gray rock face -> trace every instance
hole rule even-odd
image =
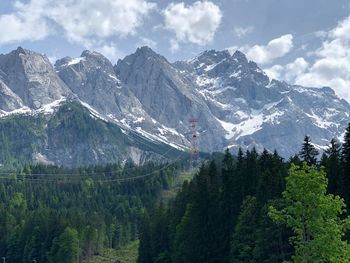
[[[201,149],[208,151],[215,149],[222,149],[224,144],[222,139],[224,134],[222,130],[217,128],[219,124],[211,112],[206,103],[196,90],[196,84],[179,69],[170,63],[163,57],[157,54],[148,47],[143,47],[138,49],[134,54],[128,56],[124,59],[119,61],[115,67],[115,71],[120,80],[131,90],[140,101],[151,117],[159,123],[171,129],[174,133],[178,133],[182,134],[182,143],[188,144],[188,140],[190,136],[189,121],[193,117],[197,118],[199,124],[198,129],[202,132],[202,137],[206,142]],[[155,134],[162,137],[162,129],[161,133]]]
[[[81,55],[81,57],[72,59],[72,58],[67,57],[56,62],[55,67],[60,77],[80,100],[87,103],[102,114],[113,114],[118,118],[122,117],[122,112],[128,112],[132,113],[135,108],[139,109],[143,106],[136,100],[135,100],[129,90],[123,88],[122,84],[115,74],[113,66],[109,60],[97,52],[91,52],[86,50]]]
[[[336,96],[331,88],[307,88],[269,79],[265,73],[253,61],[248,61],[244,54],[238,51],[231,55],[228,51],[205,51],[192,60],[171,63],[148,47],[142,47],[113,66],[109,60],[97,52],[84,51],[79,58],[66,57],[57,61],[54,69],[46,57],[37,53],[19,48],[7,55],[0,55],[0,109],[7,112],[26,107],[33,110],[40,108],[63,97],[72,97],[91,111],[92,115],[118,125],[128,132],[135,132],[153,142],[161,142],[177,147],[188,146],[191,133],[189,118],[198,119],[199,146],[202,151],[220,151],[227,147],[235,149],[239,147],[247,148],[256,147],[259,151],[265,147],[272,151],[276,148],[282,156],[287,157],[298,152],[304,135],[309,133],[317,147],[321,149],[334,137],[341,139],[349,120],[350,105]],[[128,155],[136,160],[141,160],[138,147],[129,149]]]
[[[315,144],[320,148],[327,144],[332,137],[340,138],[347,124],[350,110],[349,104],[337,97],[331,89],[304,88],[269,79],[265,73],[253,61],[248,61],[244,54],[238,51],[232,55],[227,51],[218,51],[212,50],[206,51],[190,61],[182,61],[171,64],[163,57],[146,47],[139,49],[133,54],[118,62],[115,68],[118,77],[139,99],[149,115],[168,127],[174,128],[183,135],[189,134],[188,119],[192,116],[198,119],[200,145],[201,149],[206,151],[221,150],[226,147],[235,148],[239,147],[248,148],[255,147],[261,150],[265,147],[271,150],[278,149],[281,154],[286,157],[298,152],[300,144],[306,133],[312,135]]]
[[[38,109],[44,105],[60,99],[69,95],[71,92],[55,72],[54,69],[46,56],[19,47],[18,49],[6,55],[0,55],[0,79],[17,97],[12,98],[12,101],[16,101],[23,105],[33,109]],[[9,105],[7,105],[7,109],[14,108]],[[5,87],[3,84],[1,88]],[[9,95],[11,92],[7,92]],[[21,101],[18,100],[19,97]],[[8,102],[10,104],[14,103]]]
[[[298,152],[303,138],[306,134],[311,135],[316,146],[321,149],[334,137],[341,139],[349,120],[350,107],[347,102],[338,98],[331,88],[308,88],[290,85],[276,80],[270,80],[262,70],[253,62],[247,60],[243,53],[237,51],[232,56],[226,51],[207,51],[186,64],[187,69],[192,66],[193,70],[183,72],[197,84],[196,89],[206,102],[214,115],[219,119],[222,127],[226,132],[227,147],[234,148],[241,146],[245,148],[257,147],[259,151],[265,147],[270,150],[277,149],[283,156],[287,157]],[[184,68],[183,62],[175,65]]]
[[[1,109],[6,112],[9,112],[19,108],[23,107],[24,104],[22,100],[1,80],[0,81],[0,101]]]
[[[134,92],[137,92],[121,81],[115,72],[113,66],[109,60],[102,55],[96,52],[84,51],[80,57],[74,59],[67,57],[56,62],[55,67],[60,77],[73,92],[79,100],[87,106],[96,111],[102,117],[110,121],[115,122],[127,129],[136,130],[145,136],[151,137],[155,134],[159,133],[159,129],[163,126],[150,116],[151,111],[147,111],[149,105],[142,103],[144,100],[143,96],[138,93],[139,97],[135,96]],[[179,135],[175,134],[172,137],[178,137],[179,143],[182,143]],[[143,93],[144,97],[151,96],[149,93]],[[171,142],[166,140],[165,142]]]

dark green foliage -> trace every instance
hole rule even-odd
[[[321,159],[321,165],[325,167],[327,176],[328,178],[328,192],[334,194],[339,194],[341,191],[341,168],[340,170],[341,164],[340,166],[341,158],[341,146],[337,141],[336,139],[332,139],[329,146],[325,152]]]
[[[156,262],[162,255],[169,255],[172,263],[196,262],[218,263],[239,262],[265,262],[279,262],[278,260],[288,258],[288,233],[285,229],[277,228],[267,216],[266,202],[272,199],[279,198],[284,188],[284,178],[287,173],[286,165],[276,152],[272,154],[265,151],[260,157],[254,149],[245,153],[240,149],[236,159],[227,150],[220,166],[214,161],[204,163],[198,173],[190,183],[185,182],[182,189],[178,194],[175,200],[168,208],[168,217],[161,226],[157,222],[160,212],[151,212],[149,222],[143,225],[143,232],[148,234],[139,241],[145,248],[163,236],[168,237],[162,241],[168,243],[163,245],[163,250],[155,250],[153,245],[152,254],[140,252],[139,262]],[[272,243],[263,236],[267,234],[276,241]],[[168,236],[163,232],[166,227],[168,231]],[[266,234],[265,230],[270,228],[271,232]]]
[[[49,258],[50,262],[59,263],[72,263],[76,262],[77,256],[79,250],[78,243],[79,242],[77,230],[67,227],[61,235],[53,240],[53,244],[51,250],[49,254]]]
[[[344,143],[342,147],[342,157],[341,155],[342,160],[342,164],[341,183],[342,187],[341,188],[341,195],[345,200],[348,206],[350,205],[350,122],[348,128],[347,126],[346,132],[344,138]]]
[[[293,249],[289,242],[289,238],[292,234],[291,230],[286,227],[282,225],[275,224],[268,215],[268,207],[272,205],[276,207],[281,207],[283,203],[280,199],[272,200],[268,202],[260,209],[259,214],[258,226],[256,230],[256,240],[254,254],[254,258],[258,260],[259,263],[278,263],[283,262],[290,258],[293,253]]]
[[[276,224],[269,215],[269,207],[273,206],[277,209],[283,209],[286,204],[282,194],[286,189],[286,179],[289,168],[309,163],[315,170],[320,168],[316,166],[318,153],[312,144],[310,138],[306,135],[300,155],[301,159],[296,155],[286,163],[276,152],[272,153],[265,150],[259,155],[254,148],[243,153],[240,148],[237,157],[232,156],[227,149],[221,163],[214,161],[208,161],[203,164],[191,182],[185,182],[175,199],[163,213],[166,217],[159,214],[156,209],[149,210],[149,219],[144,223],[142,228],[145,235],[140,236],[143,249],[139,256],[139,262],[156,262],[165,255],[166,262],[179,263],[275,263],[288,262],[297,252],[291,244],[293,233],[292,229],[285,225]],[[334,139],[322,158],[321,165],[325,166],[329,180],[328,191],[336,193],[341,190],[350,192],[350,126],[347,132],[348,139],[343,146],[341,159],[340,152],[340,146]],[[314,216],[330,212],[325,208],[317,207],[318,212],[314,211]],[[154,250],[154,242],[160,239],[167,243]],[[296,193],[303,190],[305,186],[299,185],[295,189]],[[308,205],[308,209],[312,209],[314,200]],[[331,231],[324,236],[336,236]],[[349,184],[341,187],[342,182],[347,182],[349,179]],[[162,217],[162,225],[156,222]],[[152,253],[146,253],[150,245]],[[340,175],[342,170],[344,171],[342,179]],[[325,187],[324,180],[321,187]],[[303,197],[308,194],[303,192]],[[166,228],[168,235],[164,232]],[[316,231],[322,232],[320,228]]]
[[[147,212],[145,212],[140,229],[139,236],[140,240],[139,251],[138,263],[150,263],[152,262],[153,254],[151,243],[150,219]]]
[[[299,156],[300,156],[302,161],[307,163],[307,164],[311,166],[315,166],[317,163],[317,157],[319,154],[319,153],[316,149],[311,143],[311,140],[309,136],[307,134],[304,139],[304,140],[301,151],[300,150]]]
[[[256,229],[258,217],[258,211],[257,202],[255,197],[248,196],[243,202],[238,220],[236,224],[232,238],[231,258],[230,262],[235,263],[239,263],[246,262],[253,263],[257,262],[255,259],[255,252],[256,240],[257,236]]]
[[[131,164],[124,168],[117,165],[95,166],[73,169],[69,169],[53,166],[34,166],[26,167],[12,179],[0,178],[0,257],[6,256],[9,262],[30,262],[35,259],[39,262],[76,262],[78,241],[79,239],[79,254],[80,258],[90,259],[105,248],[117,248],[137,239],[142,214],[145,208],[151,206],[158,198],[161,190],[172,184],[177,173],[182,167],[181,163],[158,165],[150,163],[144,166],[138,167]],[[158,222],[157,228],[164,226],[162,238],[155,242],[154,249],[161,252],[167,248],[162,245],[168,243],[166,236],[167,230],[165,222],[167,218],[164,209],[157,213]],[[148,177],[133,180],[121,181],[116,180],[137,176],[149,173]],[[142,231],[140,236],[145,237]]]

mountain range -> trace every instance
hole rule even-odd
[[[235,151],[238,147],[277,150],[282,156],[288,157],[298,152],[303,137],[307,134],[311,135],[315,146],[322,150],[334,136],[341,140],[349,120],[350,106],[348,102],[339,98],[330,87],[304,87],[270,79],[256,63],[248,60],[242,52],[217,51],[213,50],[205,51],[191,60],[172,63],[148,47],[141,47],[114,65],[99,52],[84,51],[79,58],[64,57],[52,65],[45,55],[19,47],[10,53],[0,55],[0,141],[4,146],[0,153],[0,162],[5,165],[19,155],[23,157],[23,162],[34,161],[72,166],[131,160],[139,164],[151,159],[164,159],[171,158],[188,149],[192,133],[189,120],[194,117],[197,121],[198,143],[200,150],[206,152],[221,151],[227,147]]]

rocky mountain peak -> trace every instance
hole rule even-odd
[[[123,73],[121,72],[127,68],[137,69],[141,66],[149,65],[150,66],[154,64],[159,65],[163,64],[170,65],[170,64],[166,59],[166,58],[160,55],[153,51],[150,47],[146,46],[142,46],[144,47],[137,48],[137,50],[132,54],[127,56],[123,59],[119,59],[116,66],[115,65],[115,70],[118,76],[119,75]]]
[[[137,48],[137,49],[135,53],[136,54],[142,54],[146,56],[146,57],[151,56],[159,57],[160,55],[153,51],[150,47],[146,46],[144,46]]]
[[[221,51],[212,50],[208,50],[201,53],[196,57],[188,62],[193,65],[195,69],[202,71],[202,70],[207,71],[211,69],[213,65],[215,65],[224,61],[230,58],[230,54],[227,50]]]
[[[45,55],[19,47],[17,49],[7,54],[0,56],[0,72],[2,72],[0,79],[3,83],[9,89],[7,93],[11,95],[10,89],[16,96],[15,100],[21,99],[21,105],[26,106],[30,108],[37,109],[45,105],[68,95],[70,90],[64,84],[61,79],[57,76],[55,71],[49,60]]]
[[[81,57],[86,57],[92,54],[93,52],[89,50],[84,50],[81,55]]]
[[[108,62],[108,64],[112,64],[111,63],[105,56],[100,53],[96,51],[94,51],[84,50],[81,55],[80,57],[88,59],[97,61],[101,63],[101,62],[105,64]]]
[[[134,53],[119,61],[114,67],[108,59],[99,53],[86,50],[77,58],[65,57],[55,62],[55,71],[46,56],[21,48],[5,55],[0,55],[0,110],[7,111],[27,107],[35,109],[69,94],[74,94],[85,107],[89,108],[94,115],[122,126],[127,130],[135,131],[143,136],[171,144],[188,145],[188,136],[189,132],[188,121],[191,117],[197,118],[201,150],[208,151],[221,150],[226,147],[256,147],[261,150],[264,146],[270,150],[276,148],[283,149],[282,156],[288,156],[297,152],[290,145],[298,145],[305,134],[313,134],[313,141],[319,145],[323,145],[332,137],[340,137],[348,122],[350,106],[347,102],[338,98],[330,88],[308,88],[275,80],[271,81],[255,62],[251,61],[239,50],[231,55],[227,50],[221,51],[212,50],[204,51],[192,60],[170,63],[162,56],[145,46],[137,49]]]
[[[95,71],[102,68],[105,70],[109,71],[109,73],[113,72],[113,66],[111,62],[104,56],[100,53],[93,51],[94,52],[87,50],[83,51],[80,57],[75,58],[69,57],[65,57],[56,61],[55,66],[56,70],[60,71],[67,67],[72,68],[79,71],[83,70],[94,71]]]
[[[247,64],[248,62],[248,61],[245,54],[242,52],[238,50],[237,50],[233,53],[232,58],[237,60],[240,63]]]
[[[16,50],[13,51],[14,53],[19,55],[20,54],[25,54],[29,52],[29,50],[25,50],[25,49],[19,46]]]
[[[148,60],[151,60],[156,61],[169,63],[166,58],[155,52],[154,50],[147,46],[143,46],[139,48],[138,47],[134,54],[130,55],[132,56],[133,55],[136,57]]]

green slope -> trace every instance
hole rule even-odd
[[[130,147],[133,146],[145,153],[146,158],[158,160],[165,153],[165,158],[175,158],[181,154],[181,152],[165,144],[152,142],[135,133],[131,132],[127,134],[123,133],[118,125],[104,121],[95,117],[85,108],[77,102],[68,102],[60,107],[53,115],[49,116],[41,114],[35,116],[27,115],[16,115],[10,116],[0,119],[0,162],[3,167],[20,167],[25,164],[37,161],[57,164],[67,166],[78,166],[94,164],[99,164],[124,161],[130,154]]]

